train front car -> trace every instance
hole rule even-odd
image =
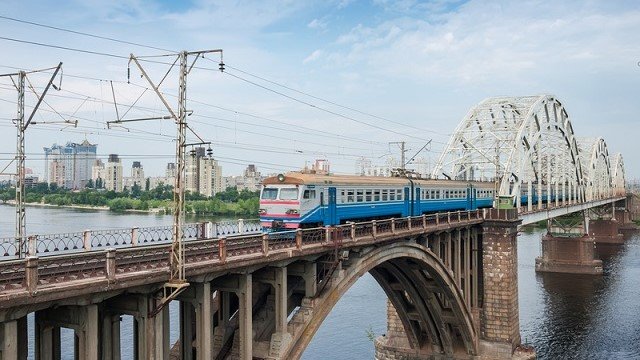
[[[301,182],[297,179],[280,174],[277,176],[268,178],[263,181],[263,186],[261,190],[259,212],[260,220],[263,230],[267,232],[293,230],[300,227],[301,213],[301,198],[303,186]]]

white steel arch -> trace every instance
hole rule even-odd
[[[583,174],[586,187],[586,200],[588,201],[601,199],[609,197],[613,194],[611,172],[611,168],[607,144],[603,138],[599,137],[594,139],[580,139],[578,143],[580,148],[580,156],[584,173]]]
[[[623,158],[621,153],[617,153],[613,158],[613,161],[611,161],[611,174],[612,184],[614,195],[619,196],[624,196],[626,193],[625,185],[626,187],[626,182]]]
[[[542,201],[551,201],[550,195],[552,192],[559,195],[555,198],[556,204],[563,199],[571,203],[585,200],[585,194],[582,164],[579,158],[579,149],[569,117],[561,102],[551,95],[521,97],[500,97],[486,99],[470,110],[454,132],[433,171],[432,176],[436,178],[443,176],[450,179],[467,180],[494,181],[498,194],[512,197],[515,204],[520,207],[523,198],[531,211],[533,206],[542,207]],[[534,199],[533,193],[539,196]]]

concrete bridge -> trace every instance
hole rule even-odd
[[[74,329],[76,336],[75,351],[78,359],[120,359],[120,317],[126,315],[134,316],[133,342],[138,359],[168,359],[172,348],[184,359],[241,358],[287,359],[300,357],[323,320],[343,294],[366,272],[371,273],[388,295],[390,302],[389,318],[395,328],[375,343],[379,359],[402,354],[416,358],[511,358],[521,353],[518,316],[516,235],[521,221],[516,210],[487,209],[483,211],[462,212],[375,221],[304,230],[276,235],[250,234],[188,240],[184,241],[188,289],[179,295],[181,339],[178,344],[168,344],[168,307],[153,315],[154,303],[169,272],[168,243],[90,250],[80,249],[75,253],[45,256],[33,256],[0,262],[0,298],[1,346],[3,359],[26,359],[26,314],[35,313],[35,351],[38,359],[60,359],[60,327]],[[619,201],[619,197],[587,203],[540,210],[537,216]]]
[[[0,239],[0,350],[3,359],[27,359],[29,330],[33,334],[36,359],[59,359],[68,349],[61,349],[60,328],[74,329],[75,339],[73,350],[77,359],[121,359],[120,319],[125,314],[133,317],[133,344],[136,359],[298,359],[337,300],[364,274],[370,272],[389,297],[387,334],[375,340],[376,359],[506,359],[535,357],[533,350],[521,347],[517,279],[517,237],[519,225],[548,220],[548,236],[543,239],[543,253],[536,266],[538,271],[601,273],[601,264],[594,258],[593,247],[596,241],[618,242],[617,228],[628,220],[622,156],[610,160],[605,140],[577,141],[565,110],[556,98],[545,95],[535,97],[487,99],[471,110],[455,131],[432,176],[452,179],[494,181],[502,200],[508,197],[510,209],[491,209],[380,220],[272,234],[259,233],[249,224],[181,224],[180,248],[170,241],[174,228],[144,228]],[[181,249],[185,280],[176,297],[167,297],[166,283],[172,272],[175,249]],[[168,307],[157,305],[168,298],[180,304],[180,341],[170,345]],[[569,226],[552,220],[568,215],[575,222]],[[35,328],[27,329],[27,314],[35,314]]]

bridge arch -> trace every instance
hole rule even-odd
[[[611,172],[612,186],[616,196],[621,196],[626,194],[625,188],[626,182],[623,157],[621,153],[617,153],[614,157],[611,163]]]
[[[495,181],[500,195],[512,196],[518,206],[523,194],[541,193],[546,190],[550,193],[553,187],[559,193],[563,191],[577,201],[583,201],[585,196],[582,164],[579,157],[579,148],[570,119],[562,103],[552,95],[519,97],[498,97],[486,99],[471,109],[455,130],[433,170],[432,177],[443,177],[461,180]]]
[[[581,139],[579,142],[581,153],[582,166],[584,170],[584,177],[586,188],[586,200],[588,201],[600,199],[608,197],[612,195],[612,182],[610,158],[606,142],[603,138],[599,137],[594,139]]]
[[[462,293],[456,285],[452,274],[431,250],[419,244],[402,242],[392,244],[361,253],[355,262],[348,267],[343,276],[333,281],[321,297],[319,304],[315,304],[311,320],[307,321],[301,335],[293,339],[287,358],[299,359],[326,317],[338,301],[359,278],[367,272],[371,273],[393,304],[403,324],[411,347],[418,352],[454,355],[452,354],[478,355],[478,338],[470,309],[466,306]]]

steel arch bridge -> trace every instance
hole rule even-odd
[[[551,95],[519,97],[497,97],[485,99],[469,111],[450,138],[433,171],[432,177],[465,180],[495,181],[498,196],[510,196],[518,208],[525,201],[530,211],[534,205],[542,209],[542,202],[556,199],[567,199],[569,204],[600,199],[624,193],[624,167],[621,154],[611,158],[605,141],[601,138],[584,140],[577,138],[567,111],[559,100]]]

